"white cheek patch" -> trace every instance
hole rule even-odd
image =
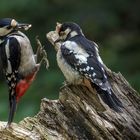
[[[70,34],[71,37],[73,37],[79,34],[75,31],[72,31]]]
[[[71,30],[72,29],[67,28],[69,29],[67,29],[64,31],[67,36],[70,32]]]
[[[5,28],[0,28],[0,36],[4,36],[11,32],[13,30],[11,29],[9,30]]]

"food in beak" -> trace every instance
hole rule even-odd
[[[17,28],[20,29],[28,30],[28,29],[32,27],[32,25],[30,24],[17,24]]]

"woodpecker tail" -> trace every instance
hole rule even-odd
[[[10,125],[12,122],[14,118],[14,116],[16,109],[17,102],[16,99],[16,91],[15,91],[17,80],[17,71],[16,73],[14,72],[12,73],[6,73],[6,78],[9,88],[9,106],[10,104],[9,114],[7,126],[11,126]]]
[[[102,100],[111,108],[117,112],[122,112],[121,108],[123,108],[123,106],[121,102],[116,96],[111,89],[111,93],[110,95],[109,91],[102,90],[101,88],[95,85],[94,86]]]
[[[14,116],[16,109],[17,104],[16,97],[15,89],[11,89],[9,93],[9,101],[10,107],[8,120],[7,126],[8,125],[9,127],[12,122],[14,118]]]

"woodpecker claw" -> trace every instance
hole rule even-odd
[[[19,29],[18,30],[22,29],[27,30],[33,26],[30,24],[18,23],[15,28]]]

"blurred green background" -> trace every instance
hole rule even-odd
[[[40,105],[41,99],[45,97],[51,99],[57,99],[58,97],[59,88],[64,80],[64,78],[58,67],[57,68],[55,53],[54,49],[51,45],[46,39],[46,33],[50,31],[55,29],[56,21],[60,22],[71,21],[75,22],[80,25],[87,38],[95,41],[99,45],[100,49],[100,54],[105,64],[112,70],[116,72],[121,72],[124,76],[137,91],[140,91],[140,14],[140,9],[139,11],[140,1],[138,0],[133,1],[131,0],[118,0],[114,1],[110,0],[69,0],[70,1],[62,0],[0,0],[0,18],[10,17],[15,19],[20,22],[25,22],[30,23],[34,26],[26,33],[30,40],[35,51],[36,49],[35,35],[38,35],[42,43],[47,51],[50,63],[50,67],[48,71],[42,66],[38,74],[36,79],[33,84],[23,98],[20,100],[15,117],[15,123],[21,120],[27,116],[34,116],[38,112]],[[8,91],[7,86],[4,81],[4,78],[1,74],[0,79],[0,120],[7,121],[8,115]]]

